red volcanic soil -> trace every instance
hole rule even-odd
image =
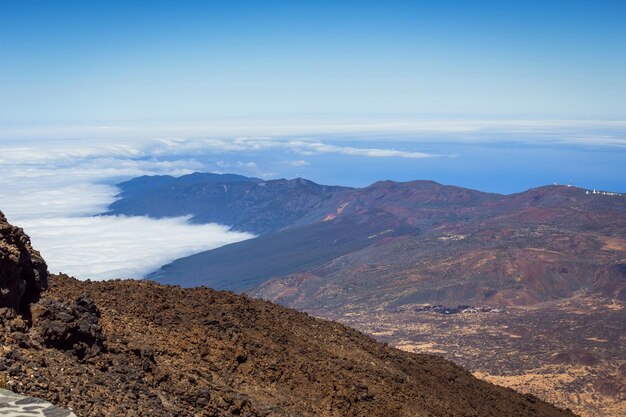
[[[1,362],[9,369],[9,385],[16,391],[48,399],[73,409],[81,416],[410,416],[530,416],[562,417],[574,415],[549,405],[530,395],[522,395],[477,379],[453,363],[436,356],[406,353],[383,344],[340,324],[322,320],[267,302],[205,288],[185,289],[141,281],[82,282],[65,276],[55,276],[50,279],[51,287],[33,307],[32,328],[6,312],[0,321],[0,340],[3,346]]]

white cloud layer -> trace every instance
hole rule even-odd
[[[210,167],[196,160],[198,156],[231,154],[280,151],[300,155],[336,154],[369,157],[426,158],[429,154],[388,149],[332,145],[318,140],[255,137],[187,139],[120,139],[106,140],[94,138],[78,139],[4,139],[0,138],[0,208],[12,222],[24,228],[49,264],[52,271],[72,274],[80,278],[101,279],[120,277],[140,277],[164,264],[180,257],[252,237],[248,234],[231,232],[226,225],[191,225],[183,218],[157,220],[141,217],[92,217],[105,211],[119,191],[112,183],[137,176],[158,174],[181,175],[196,171],[257,172],[262,178],[274,175],[262,172],[255,162],[216,159]],[[295,160],[290,166],[302,167],[308,164],[305,160]]]
[[[38,248],[47,261],[50,272],[63,272],[84,279],[96,280],[118,278],[138,278],[175,259],[253,237],[251,234],[228,231],[228,227],[214,224],[202,225],[189,225],[185,217],[156,220],[144,217],[103,216],[101,217],[54,217],[24,220],[19,224],[30,235],[34,247]]]
[[[69,141],[35,141],[19,147],[5,141],[0,142],[0,208],[12,223],[24,228],[35,246],[42,254],[52,272],[64,272],[82,279],[139,278],[165,264],[178,258],[252,237],[251,234],[232,232],[226,225],[190,225],[184,217],[157,220],[143,217],[106,216],[92,217],[106,210],[120,190],[108,183],[142,175],[168,174],[181,175],[204,169],[204,165],[193,159],[161,160],[149,156],[142,146],[103,145]]]

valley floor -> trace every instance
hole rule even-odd
[[[420,306],[405,306],[397,311],[351,312],[341,316],[332,316],[320,310],[309,313],[340,321],[406,351],[439,354],[471,370],[477,377],[526,393],[530,393],[564,408],[569,408],[583,417],[616,417],[626,415],[626,303],[599,297],[580,296],[556,302],[546,303],[530,307],[508,307],[500,311],[445,314],[431,310],[419,311]]]

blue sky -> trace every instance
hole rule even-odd
[[[196,171],[237,173],[269,179],[302,177],[326,184],[364,186],[381,179],[403,180],[426,179],[493,192],[511,193],[554,182],[626,193],[626,1],[583,1],[384,1],[362,0],[330,1],[230,1],[0,0],[0,208],[13,223],[23,226],[52,269],[85,278],[139,277],[173,259],[250,237],[230,231],[228,225],[188,225],[186,217],[158,220],[139,217],[97,216],[117,197],[116,183],[140,175],[182,175]],[[167,245],[160,245],[163,235],[171,236]]]
[[[392,1],[355,0],[339,1],[70,1],[0,0],[0,151],[7,155],[32,155],[69,148],[92,150],[95,143],[115,156],[121,148],[135,142],[219,140],[187,154],[170,147],[155,156],[142,146],[141,159],[189,160],[188,168],[240,173],[268,178],[303,176],[322,183],[363,186],[380,179],[406,180],[427,179],[489,191],[509,193],[555,182],[626,193],[626,2],[620,1]],[[226,144],[241,138],[282,140],[286,146],[232,148]],[[314,149],[293,145],[296,140],[323,144]],[[427,154],[426,158],[407,157],[402,153]],[[106,179],[109,183],[121,177],[117,174]],[[0,164],[14,162],[0,156]],[[68,153],[55,153],[62,160]]]
[[[326,114],[339,115],[432,115],[467,118],[479,117],[620,119],[626,117],[626,1],[564,1],[330,1],[70,1],[0,0],[0,120],[2,124],[147,119],[224,117],[229,118]]]

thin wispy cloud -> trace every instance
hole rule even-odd
[[[348,141],[354,139],[378,141],[381,135],[395,135],[394,139],[417,143],[440,140],[443,135],[447,141],[463,143],[474,142],[498,142],[502,139],[540,144],[571,144],[599,146],[626,146],[626,120],[537,120],[533,119],[497,120],[403,120],[393,119],[341,121],[318,119],[300,119],[292,118],[288,120],[256,120],[239,121],[203,120],[159,121],[130,123],[104,126],[0,127],[0,140],[15,141],[50,139],[85,141],[91,139],[98,139],[108,142],[118,139],[126,145],[118,147],[117,152],[129,154],[145,152],[144,145],[151,143],[154,147],[153,152],[172,150],[186,145],[215,149],[221,148],[225,152],[251,148],[252,142],[256,142],[260,149],[281,138],[290,137],[294,138],[324,135],[333,135],[334,141]],[[92,145],[90,152],[98,152],[99,145]],[[74,154],[79,151],[67,149],[68,154]],[[195,145],[190,145],[190,138],[194,138]],[[284,145],[290,140],[280,140]]]
[[[301,155],[335,154],[368,157],[376,157],[425,158],[439,156],[423,152],[403,151],[394,149],[376,148],[365,148],[332,144],[315,139],[278,139],[266,137],[238,137],[218,139],[155,139],[138,142],[133,146],[120,146],[113,139],[108,146],[92,146],[87,139],[81,144],[70,144],[61,140],[52,140],[42,145],[33,142],[28,146],[12,146],[12,141],[5,141],[3,152],[0,158],[0,165],[11,165],[18,164],[27,166],[32,164],[49,163],[79,164],[87,159],[91,163],[100,161],[105,162],[112,159],[119,161],[142,160],[144,165],[155,164],[168,165],[167,161],[150,161],[149,158],[161,158],[167,156],[188,155],[192,153],[209,154],[252,152],[261,152],[271,150],[289,151]],[[241,162],[251,168],[251,162]],[[91,141],[100,141],[93,138]]]
[[[305,167],[310,165],[310,162],[309,162],[305,160],[293,160],[291,161],[283,161],[283,164],[293,167]]]
[[[150,152],[155,155],[177,153],[181,154],[191,152],[233,153],[250,152],[262,152],[272,150],[289,151],[299,155],[315,155],[332,154],[382,158],[398,157],[403,158],[426,158],[440,156],[423,152],[402,151],[394,149],[376,148],[365,148],[332,144],[315,139],[280,139],[268,137],[237,137],[226,139],[190,139],[174,141],[161,141],[160,145],[153,144]]]
[[[287,146],[295,152],[303,155],[336,154],[381,158],[397,157],[414,159],[435,157],[440,155],[431,154],[422,152],[413,152],[401,151],[393,149],[369,148],[359,148],[347,146],[341,146],[331,145],[320,142],[310,142],[301,140],[287,141]]]

